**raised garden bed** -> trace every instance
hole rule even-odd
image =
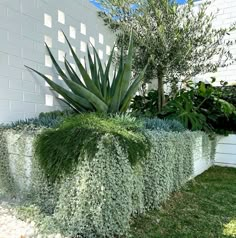
[[[15,196],[23,201],[27,201],[31,204],[36,204],[47,219],[47,225],[55,224],[55,233],[59,231],[66,235],[87,234],[111,237],[115,235],[123,235],[128,232],[130,217],[147,211],[158,208],[162,202],[166,200],[173,191],[177,191],[189,180],[207,169],[212,165],[214,156],[214,142],[210,140],[206,134],[198,132],[184,132],[180,133],[174,132],[146,131],[153,145],[149,156],[134,166],[130,165],[126,153],[120,146],[118,142],[113,136],[108,134],[104,136],[98,146],[98,151],[92,160],[86,160],[86,158],[80,158],[81,162],[77,165],[69,176],[64,176],[61,181],[52,185],[48,182],[38,164],[33,152],[33,142],[38,130],[33,133],[7,130],[2,133],[1,160],[1,186],[0,190],[9,196]],[[40,224],[45,228],[45,224]]]

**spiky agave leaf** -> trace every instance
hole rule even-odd
[[[68,39],[64,33],[63,31],[64,36],[71,51],[73,56],[73,58],[80,72],[87,87],[89,91],[90,91],[94,94],[101,99],[103,99],[102,93],[101,92],[97,87],[93,81],[90,77],[88,73],[80,61],[73,48]]]
[[[126,112],[129,106],[131,101],[138,89],[140,84],[144,77],[144,75],[148,66],[148,64],[147,64],[141,73],[137,76],[136,77],[133,82],[130,86],[126,93],[126,94],[121,104],[121,106],[120,111],[122,112]]]
[[[101,91],[100,78],[97,68],[96,56],[94,54],[94,58],[93,60],[88,46],[87,44],[87,53],[89,65],[90,68],[91,78],[100,91]]]
[[[87,49],[88,64],[91,76],[89,74],[87,68],[83,66],[70,43],[65,34],[64,35],[72,54],[74,60],[80,72],[83,79],[81,79],[65,57],[64,66],[65,64],[66,74],[56,61],[49,47],[46,45],[50,57],[57,71],[71,91],[68,90],[57,84],[38,71],[28,67],[30,69],[45,79],[52,89],[59,93],[72,108],[77,111],[96,111],[105,113],[112,112],[112,113],[123,112],[127,110],[131,100],[138,88],[144,76],[147,66],[144,69],[134,80],[132,84],[130,84],[132,63],[133,47],[133,38],[131,34],[127,58],[125,61],[122,46],[121,51],[119,62],[119,67],[115,69],[115,73],[113,77],[113,80],[110,84],[109,75],[115,48],[114,46],[109,57],[107,65],[103,69],[101,60],[96,49],[93,47],[94,58],[93,60],[88,45]]]
[[[57,84],[47,77],[41,73],[34,69],[30,67],[26,66],[26,67],[34,72],[40,76],[45,79],[45,80],[52,88],[54,90],[60,94],[62,96],[71,104],[75,107],[77,107],[77,108],[81,106],[88,109],[90,108],[91,104],[89,104],[87,100],[67,90],[63,87]]]

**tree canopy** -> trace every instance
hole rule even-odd
[[[158,110],[160,111],[165,102],[164,91],[164,84],[168,84],[172,87],[172,92],[175,93],[179,84],[183,84],[197,75],[212,72],[216,72],[219,67],[224,67],[230,64],[234,61],[233,56],[230,51],[230,46],[235,43],[230,40],[229,34],[236,29],[234,23],[229,27],[215,28],[213,24],[218,14],[210,11],[211,2],[209,1],[202,3],[199,8],[195,7],[194,2],[190,0],[184,5],[179,5],[175,0],[171,1],[167,0],[130,0],[126,1],[114,0],[97,0],[106,10],[99,13],[107,25],[118,34],[118,46],[121,41],[127,42],[132,28],[135,37],[136,55],[134,62],[134,66],[137,71],[143,68],[149,59],[152,58],[152,63],[146,73],[146,81],[158,80]]]

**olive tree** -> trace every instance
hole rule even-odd
[[[219,67],[224,67],[235,62],[230,50],[230,46],[236,42],[231,41],[228,35],[236,29],[234,23],[229,27],[215,28],[213,24],[218,12],[210,12],[211,2],[209,1],[203,3],[196,9],[193,0],[189,0],[185,5],[180,5],[174,0],[137,0],[131,1],[109,0],[96,0],[104,7],[105,11],[101,11],[99,14],[104,20],[105,24],[109,25],[111,29],[118,33],[118,39],[127,39],[132,28],[135,37],[136,51],[136,56],[134,62],[134,66],[137,71],[145,65],[149,58],[153,58],[145,77],[146,81],[157,80],[158,89],[158,106],[157,110],[160,112],[166,100],[164,90],[164,84],[171,85],[172,93],[176,94],[179,83],[184,84],[197,75],[212,72],[216,72]]]

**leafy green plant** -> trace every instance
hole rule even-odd
[[[201,129],[207,130],[208,126],[206,122],[206,118],[203,113],[198,112],[198,106],[196,106],[192,100],[193,96],[193,92],[182,92],[179,96],[168,102],[164,109],[163,113],[167,118],[179,120],[185,127],[190,129],[193,130],[203,130]]]
[[[227,86],[223,87],[218,88],[221,90],[222,94],[222,98],[232,104],[236,107],[236,85],[232,86],[225,85]]]
[[[229,87],[226,82],[221,81],[221,87],[215,87],[212,85],[216,79],[212,77],[212,81],[208,84],[200,82],[196,84],[191,81],[193,80],[187,80],[185,89],[180,89],[174,96],[168,95],[164,97],[168,99],[161,113],[157,113],[156,107],[158,99],[157,91],[151,90],[148,94],[143,96],[139,95],[135,96],[132,101],[131,108],[134,115],[153,117],[158,117],[162,119],[167,118],[173,120],[177,120],[182,123],[183,126],[192,130],[203,130],[209,132],[213,131],[221,134],[225,134],[236,131],[236,124],[235,91],[234,87]]]
[[[134,117],[132,114],[128,113],[123,113],[125,114],[121,114],[109,115],[109,116],[114,122],[129,130],[135,130],[144,128],[144,123],[142,119],[140,118]]]
[[[82,78],[81,79],[65,57],[64,63],[66,71],[66,74],[56,61],[49,47],[46,45],[47,50],[55,68],[70,90],[64,88],[51,80],[43,74],[27,66],[26,67],[32,70],[45,79],[47,83],[51,86],[53,90],[57,92],[64,97],[64,101],[75,110],[78,112],[97,112],[108,113],[125,112],[128,108],[131,100],[137,91],[146,71],[147,65],[144,68],[141,73],[136,76],[131,83],[133,48],[133,38],[131,34],[130,38],[127,56],[125,58],[122,47],[119,59],[119,66],[115,71],[113,79],[110,79],[110,69],[111,69],[114,52],[114,46],[111,52],[107,65],[103,68],[102,63],[95,48],[93,46],[93,52],[94,56],[93,59],[88,46],[87,49],[87,57],[90,70],[83,66],[79,59],[65,34],[64,33],[65,38],[72,53],[75,63],[81,74]]]
[[[137,95],[134,97],[130,106],[132,112],[138,115],[143,115],[148,116],[157,115],[157,109],[156,111],[158,100],[158,92],[155,90],[151,90],[147,93],[148,94],[143,96],[141,95]]]
[[[207,98],[209,99],[205,100],[200,109],[201,112],[206,115],[207,119],[207,123],[211,125],[217,133],[223,134],[227,134],[230,132],[235,132],[236,130],[236,111],[235,107],[236,105],[234,100],[235,96],[226,82],[222,82],[222,86],[220,87],[213,87],[210,85],[207,86],[207,90],[211,92],[211,95]],[[195,101],[201,101],[204,97],[200,95],[196,95],[196,97]]]
[[[194,130],[217,131],[223,126],[218,124],[220,117],[227,121],[229,117],[235,117],[236,113],[236,109],[233,105],[222,98],[222,90],[216,87],[214,87],[210,84],[206,84],[200,81],[198,84],[194,86],[190,85],[187,90],[180,90],[179,94],[174,98],[167,103],[162,113],[165,116],[169,118],[174,118],[182,122],[187,128]],[[222,82],[223,87],[228,83]],[[212,83],[216,80],[213,78]]]
[[[92,160],[98,149],[98,145],[103,135],[108,134],[113,135],[120,143],[127,153],[130,163],[134,164],[139,160],[146,157],[146,155],[150,148],[148,140],[141,130],[141,125],[135,121],[126,120],[123,116],[122,120],[116,116],[117,117],[109,117],[92,113],[88,113],[66,118],[57,129],[48,129],[38,136],[35,149],[39,162],[47,175],[54,180],[62,174],[71,172],[81,157]]]

